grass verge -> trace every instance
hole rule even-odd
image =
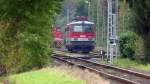
[[[93,73],[85,69],[85,70],[80,69],[77,67],[73,66],[63,65],[62,64],[60,65],[54,66],[50,68],[46,68],[41,70],[32,71],[18,74],[12,75],[5,77],[1,77],[0,80],[1,78],[0,83],[1,84],[110,84],[109,81],[109,80],[101,78],[98,74]],[[3,83],[1,83],[2,80]]]
[[[143,70],[150,71],[150,64],[145,65],[143,64],[138,63],[135,61],[129,59],[123,58],[118,58],[116,63],[115,61],[114,64],[115,65],[123,67],[132,68],[136,68],[140,70]]]
[[[5,79],[5,76],[0,76],[0,84],[5,84],[3,83]]]
[[[67,75],[67,73],[65,71],[52,68],[48,68],[44,69],[36,71],[32,71],[19,74],[10,76],[8,79],[9,79],[10,84],[85,84],[84,81],[77,79],[76,79],[71,76]]]

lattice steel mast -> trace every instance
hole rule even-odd
[[[111,63],[112,64],[114,60],[114,58],[117,58],[117,48],[118,50],[117,45],[118,47],[117,42],[117,31],[116,33],[117,27],[117,23],[118,9],[118,0],[107,0],[108,7],[107,11],[108,9],[108,13],[107,17],[108,15],[107,20],[107,56],[109,63]]]

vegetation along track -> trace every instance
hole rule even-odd
[[[59,56],[55,54],[53,57],[55,60],[67,63],[68,64],[77,66],[84,69],[87,69],[94,72],[98,74],[100,74],[107,78],[121,82],[123,84],[150,84],[150,75],[148,75],[136,72],[129,70],[116,67],[108,65],[95,63],[87,60],[75,57],[71,57]]]

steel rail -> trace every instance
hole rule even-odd
[[[92,61],[86,60],[86,57],[68,57],[68,56],[60,56],[67,59],[77,59],[77,60],[80,60],[88,63],[91,63],[98,66],[100,66],[104,68],[113,69],[113,70],[116,70],[124,73],[127,73],[127,74],[132,74],[132,75],[138,76],[138,77],[142,77],[142,78],[149,79],[150,80],[150,75],[148,75],[143,73],[137,72],[131,70],[127,70],[128,69],[120,68],[121,67],[111,66],[112,65],[100,64],[100,63],[91,62]],[[87,58],[90,58],[90,57],[87,57]],[[92,57],[92,56],[91,56]],[[97,56],[96,57],[97,57]]]
[[[141,84],[139,83],[138,83],[134,81],[133,81],[123,78],[109,74],[105,72],[95,69],[94,69],[90,67],[79,64],[72,62],[64,58],[61,58],[61,56],[59,57],[60,56],[56,57],[58,56],[52,56],[53,58],[64,63],[66,63],[70,65],[74,65],[79,67],[83,69],[87,69],[91,71],[106,77],[112,80],[118,81],[124,84]]]
[[[149,75],[142,73],[129,70],[118,67],[104,64],[94,63],[96,62],[91,62],[91,61],[79,58],[73,58],[76,59],[86,62],[91,63],[95,65],[101,66],[102,67],[111,69],[115,70],[129,74],[130,74],[140,77],[147,79],[149,79],[150,81],[150,75]]]

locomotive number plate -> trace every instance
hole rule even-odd
[[[78,38],[78,41],[88,41],[88,38]]]

